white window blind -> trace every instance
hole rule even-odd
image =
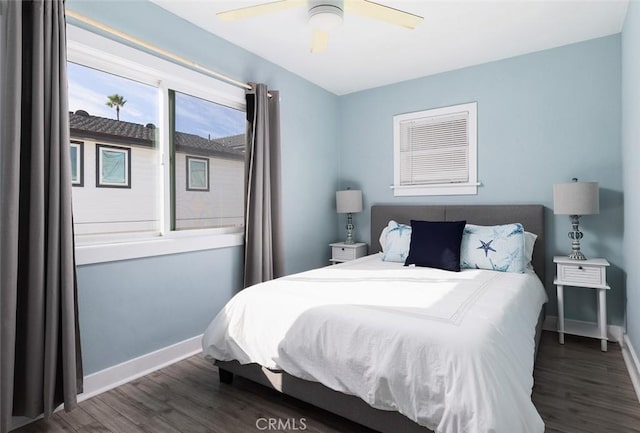
[[[394,116],[395,195],[431,195],[454,194],[475,194],[477,189],[476,162],[476,104],[474,103]]]

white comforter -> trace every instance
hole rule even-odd
[[[547,297],[540,280],[533,274],[519,274],[480,270],[467,270],[457,273],[426,268],[404,267],[398,263],[382,262],[380,254],[358,260],[302,273],[253,286],[237,294],[210,324],[203,338],[204,353],[208,358],[260,364],[271,369],[280,369],[300,378],[319,382],[337,391],[358,396],[375,408],[397,411],[438,433],[542,433],[544,425],[531,400],[535,326],[540,309]]]

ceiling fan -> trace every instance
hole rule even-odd
[[[353,13],[407,28],[412,30],[423,21],[423,17],[366,0],[280,0],[258,5],[225,11],[217,13],[218,17],[225,21],[233,21],[293,8],[307,6],[309,23],[313,30],[311,46],[311,53],[320,53],[327,49],[329,37],[329,32],[342,24],[344,12]]]

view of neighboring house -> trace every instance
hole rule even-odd
[[[159,164],[160,154],[156,145],[157,128],[152,124],[144,125],[89,115],[84,109],[69,114],[70,126],[75,235],[86,235],[129,232],[158,232],[161,228],[157,201],[161,197]],[[174,174],[175,188],[175,230],[220,227],[238,227],[243,225],[243,190],[245,138],[243,134],[213,139],[204,138],[193,134],[175,132],[173,139],[175,154]]]

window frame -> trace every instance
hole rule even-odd
[[[96,188],[118,188],[131,189],[131,168],[132,164],[131,159],[131,147],[125,147],[101,144],[96,142]],[[125,157],[124,165],[125,163],[124,173],[125,177],[123,183],[115,183],[102,180],[103,156],[103,151],[109,151],[123,154]]]
[[[146,236],[132,235],[128,237],[104,235],[97,235],[85,242],[76,245],[77,261],[79,265],[152,256],[244,245],[243,229],[234,228],[213,228],[175,231],[171,226],[171,169],[169,93],[172,89],[236,109],[246,110],[244,89],[223,82],[215,78],[75,26],[67,25],[67,60],[71,62],[153,86],[158,89],[158,156],[161,169],[158,169],[160,234]]]
[[[446,195],[477,195],[478,179],[477,134],[477,102],[466,103],[402,114],[393,116],[394,185],[393,183],[394,196],[423,196]],[[468,134],[468,181],[463,183],[441,183],[406,185],[402,185],[400,180],[401,174],[401,124],[410,121],[456,114],[464,111],[468,112],[467,130]]]
[[[209,158],[198,157],[189,155],[185,155],[186,165],[186,181],[185,183],[186,187],[186,191],[201,192],[210,192],[210,169]],[[206,187],[195,187],[191,185],[191,161],[196,162],[203,162],[205,167],[205,179]]]
[[[70,140],[70,148],[74,147],[77,149],[76,156],[77,181],[73,181],[73,173],[71,173],[72,177],[71,179],[73,187],[84,187],[84,142],[77,140]]]

